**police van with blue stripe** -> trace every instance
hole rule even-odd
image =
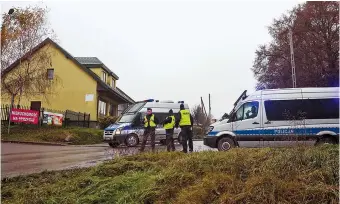
[[[296,88],[260,90],[248,96],[245,90],[234,104],[234,108],[230,113],[228,118],[212,124],[204,140],[204,144],[213,148],[218,148],[219,151],[226,151],[234,147],[251,146],[249,147],[264,146],[285,146],[289,142],[294,142],[298,143],[305,142],[316,144],[328,143],[335,144],[339,143],[339,87],[328,87],[324,88]]]
[[[168,100],[162,101],[151,99],[147,100],[138,102],[128,107],[118,119],[115,123],[111,125],[104,129],[104,133],[103,138],[105,143],[106,142],[112,147],[116,147],[122,144],[124,144],[129,147],[133,147],[137,145],[142,141],[142,137],[144,132],[144,124],[142,124],[142,119],[146,114],[147,108],[151,108],[153,113],[158,119],[160,123],[165,120],[169,113],[169,110],[172,109],[175,116],[179,112],[180,108],[180,104],[184,103],[185,109],[189,109],[189,106],[182,101],[178,101],[178,103]],[[161,124],[158,124],[155,131],[155,140],[160,143],[164,145],[166,140],[165,130]],[[174,128],[174,139],[180,142],[181,140],[180,128]],[[150,137],[147,138],[150,140]]]

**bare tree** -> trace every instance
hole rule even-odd
[[[308,1],[305,3],[300,4],[289,12],[274,20],[272,24],[268,29],[269,33],[272,37],[272,41],[268,44],[259,46],[257,50],[252,70],[258,82],[256,86],[257,89],[274,88],[283,88],[292,87],[292,82],[290,50],[288,35],[289,30],[293,31],[294,57],[296,68],[296,73],[297,87],[318,87],[331,86],[335,87],[339,86],[339,3],[335,1]]]
[[[47,9],[36,6],[35,8],[30,6],[26,8],[14,8],[14,12],[10,14],[2,14],[3,23],[1,29],[1,76],[2,84],[1,89],[2,93],[2,97],[8,97],[11,101],[11,108],[15,101],[16,97],[19,97],[18,102],[19,106],[22,95],[27,98],[34,96],[42,96],[48,103],[48,96],[53,93],[53,89],[56,87],[55,85],[59,80],[57,76],[53,73],[52,77],[47,75],[47,69],[52,67],[52,59],[53,51],[48,47],[53,46],[49,43],[49,39],[42,41],[47,37],[55,37],[52,28],[51,30],[47,23]]]
[[[191,111],[192,116],[194,121],[194,124],[200,126],[204,124],[206,119],[205,114],[204,114],[201,106],[199,105],[197,105],[193,107]]]
[[[204,134],[207,130],[207,129],[211,123],[211,121],[212,115],[208,116],[203,113],[203,110],[201,106],[199,105],[197,105],[192,108],[191,112],[194,122],[194,124],[202,129],[202,133],[200,134]]]

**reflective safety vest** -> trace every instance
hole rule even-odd
[[[165,130],[169,129],[173,129],[175,125],[175,117],[173,116],[168,116],[171,118],[171,122],[164,125],[164,129],[167,129]]]
[[[150,124],[150,127],[156,127],[156,125],[154,121],[154,114],[152,114],[149,121],[148,121],[146,116],[144,116],[144,127],[148,127]]]
[[[181,119],[179,123],[180,126],[191,126],[190,111],[188,110],[180,110],[181,118]]]

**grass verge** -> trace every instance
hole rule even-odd
[[[287,148],[237,149],[226,152],[204,152],[188,154],[163,152],[155,154],[146,153],[132,156],[122,157],[92,168],[69,170],[53,172],[48,172],[2,180],[2,203],[9,203],[157,203],[269,203],[339,203],[339,170],[338,145],[330,146]]]
[[[10,134],[7,134],[7,129],[2,127],[1,132],[1,139],[4,141],[42,142],[59,143],[67,143],[76,145],[93,144],[101,143],[103,138],[103,132],[102,130],[86,128],[72,127],[67,128],[55,127],[46,127],[24,126],[16,126],[11,129]]]

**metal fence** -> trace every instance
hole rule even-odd
[[[67,126],[88,127],[90,126],[90,114],[78,112],[76,112],[69,110],[65,110],[65,111],[49,109],[45,108],[42,108],[38,111],[40,111],[39,117],[39,121],[38,125],[42,126],[43,124],[44,112],[48,112],[62,114],[63,116],[63,126],[67,127]],[[8,125],[10,116],[10,105],[2,104],[1,107],[1,121],[3,125]],[[14,105],[13,108],[21,109],[26,110],[35,110],[28,106],[26,106]]]

